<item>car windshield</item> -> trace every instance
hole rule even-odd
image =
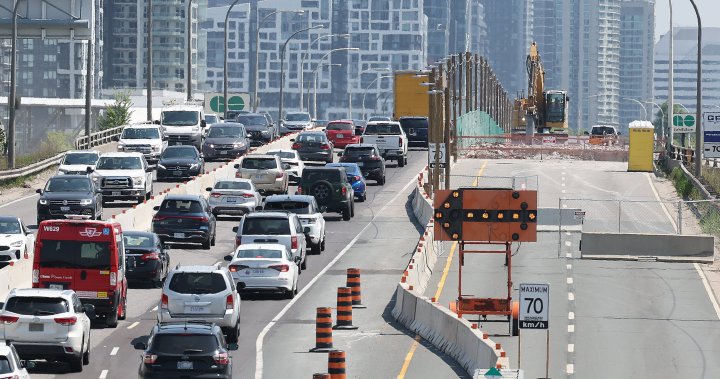
[[[344,169],[348,178],[352,178],[353,176],[360,175],[360,171],[358,166],[354,163],[332,163],[334,164],[329,164],[324,167],[340,167]]]
[[[296,158],[296,153],[293,151],[272,151],[268,152],[268,155],[274,155],[278,156],[282,159],[292,159]]]
[[[252,186],[250,182],[240,181],[220,181],[216,183],[214,188],[218,190],[252,190]]]
[[[219,122],[219,117],[215,115],[205,115],[205,121],[210,124]]]
[[[258,249],[239,249],[236,255],[236,258],[272,258],[277,259],[282,258],[282,250]]]
[[[105,241],[99,242],[60,240],[43,240],[41,245],[39,263],[40,267],[51,268],[99,269],[100,270],[110,270],[111,258],[110,243]]]
[[[199,124],[199,111],[162,111],[162,125],[173,126],[193,126]]]
[[[199,213],[203,212],[202,206],[198,201],[190,200],[179,200],[167,199],[162,202],[159,212],[174,213]]]
[[[198,156],[197,150],[191,146],[174,146],[166,149],[162,154],[162,158],[197,158]]]
[[[365,134],[389,135],[395,135],[401,133],[399,125],[393,124],[368,124],[365,130]]]
[[[266,203],[264,207],[265,210],[274,210],[287,211],[298,214],[310,214],[310,210],[311,206],[309,202],[303,201],[272,201]]]
[[[26,315],[34,315],[38,316],[59,314],[68,312],[68,302],[62,298],[19,296],[9,298],[5,306],[5,310],[19,314]]]
[[[332,122],[327,125],[326,130],[345,130],[349,131],[354,129],[354,127],[352,123]]]
[[[341,170],[309,170],[307,169],[303,171],[302,179],[311,182],[315,182],[319,181],[324,180],[334,183],[339,182],[341,177]]]
[[[297,137],[296,141],[299,142],[305,142],[326,143],[327,141],[326,136],[323,134],[319,134],[315,133],[313,134],[301,134]]]
[[[247,125],[263,125],[263,126],[267,124],[267,119],[262,115],[238,115],[237,120],[237,122]]]
[[[89,192],[91,187],[89,179],[85,178],[70,178],[54,177],[49,180],[46,185],[45,190],[47,192]]]
[[[593,135],[610,135],[615,134],[615,132],[614,128],[610,127],[600,126],[596,126],[592,128],[591,133]]]
[[[20,221],[12,220],[10,221],[0,221],[0,234],[21,234],[21,226],[19,222]]]
[[[425,118],[409,118],[407,119],[400,119],[400,123],[403,129],[406,130],[409,128],[412,129],[427,129],[428,127],[428,120]]]
[[[160,137],[158,129],[154,128],[127,128],[122,131],[121,139],[159,139]]]
[[[5,356],[0,356],[0,374],[6,374],[13,373],[13,369],[7,357]]]
[[[212,127],[208,133],[207,138],[243,138],[247,134],[242,127],[220,127],[214,126],[216,127]]]
[[[368,122],[377,121],[391,121],[390,117],[382,116],[374,116],[369,118]]]
[[[146,235],[134,235],[126,233],[123,235],[124,243],[126,248],[150,248],[154,246],[152,238]]]
[[[170,280],[169,289],[172,291],[183,294],[212,294],[221,292],[226,290],[227,287],[223,275],[218,273],[206,272],[175,272]]]
[[[98,154],[94,153],[74,153],[70,154],[66,154],[62,164],[67,165],[94,165],[98,160]]]
[[[219,343],[217,339],[214,335],[206,334],[190,334],[186,333],[180,334],[166,334],[156,334],[153,338],[150,349],[153,353],[161,355],[176,355],[199,354],[215,352],[219,348]]]
[[[273,158],[247,158],[242,161],[242,168],[249,169],[267,170],[272,169],[277,169],[277,161]]]
[[[142,169],[142,162],[140,157],[130,156],[132,157],[102,157],[98,160],[97,167],[96,165],[97,170],[138,170]]]
[[[309,114],[301,113],[297,113],[295,114],[291,113],[286,115],[286,121],[303,121],[310,122],[311,120]]]
[[[285,218],[255,217],[250,218],[246,218],[243,223],[242,235],[290,235],[290,229],[289,220]]]
[[[343,155],[351,157],[369,156],[373,155],[374,151],[374,147],[347,147],[344,152]]]

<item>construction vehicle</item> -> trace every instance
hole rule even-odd
[[[402,70],[394,72],[394,106],[393,119],[398,120],[402,117],[429,117],[429,88],[421,84],[429,81],[428,73],[411,70]]]
[[[527,134],[542,133],[566,134],[568,130],[568,105],[569,99],[566,90],[545,90],[544,78],[545,74],[536,42],[532,42],[529,53],[526,59],[526,67],[528,75],[528,81],[527,98],[521,93],[514,102],[512,126],[513,132],[523,132]]]

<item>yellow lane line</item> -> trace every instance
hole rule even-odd
[[[421,338],[419,335],[416,335],[409,351],[404,360],[404,363],[399,374],[398,373],[397,379],[404,379],[408,369],[411,361]]]

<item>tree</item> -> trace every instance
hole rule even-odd
[[[130,123],[132,112],[130,109],[132,103],[128,92],[119,92],[114,95],[115,103],[108,106],[103,114],[98,118],[97,123],[101,131]]]
[[[658,136],[662,134],[662,128],[665,128],[666,132],[665,135],[668,135],[667,131],[668,131],[672,124],[671,120],[668,120],[669,113],[668,112],[668,103],[664,101],[660,106],[662,110],[657,112],[654,119],[653,124],[655,126],[655,130]],[[674,109],[674,115],[683,114],[689,113],[679,104],[675,104]]]

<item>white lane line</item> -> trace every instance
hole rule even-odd
[[[110,353],[111,356],[117,355],[118,351],[119,351],[119,347],[113,347],[113,348]]]
[[[316,275],[263,329],[260,333],[256,340],[256,360],[255,379],[262,379],[263,375],[263,349],[264,337],[270,330],[284,315],[326,272],[349,251],[364,233],[367,230],[372,226],[374,221],[401,195],[415,182],[416,178],[414,176],[397,194],[376,213],[368,224],[349,242],[347,246]]]
[[[572,277],[568,277],[566,280],[567,284],[573,284],[574,281]]]
[[[139,325],[139,322],[138,321],[134,322],[126,328],[128,329],[132,329],[138,325]]]
[[[567,270],[571,270],[572,268],[572,264],[567,264],[566,267]]]
[[[572,258],[572,253],[566,253],[566,258]]]
[[[574,374],[574,365],[572,364],[567,364],[566,370],[567,372],[567,374]]]
[[[108,370],[102,370],[100,375],[99,378],[100,379],[104,379],[106,378],[108,374]]]
[[[649,174],[647,173],[646,172],[646,177],[657,201],[660,203],[664,213],[671,223],[676,231],[678,230],[678,226],[675,221],[675,220],[670,214],[666,207],[665,203],[663,202],[662,201],[655,187]]]
[[[572,242],[570,241],[565,241],[565,245],[567,246],[571,246],[572,244]]]
[[[157,311],[158,310],[158,306],[156,306],[150,311]]]
[[[709,297],[715,311],[717,317],[720,319],[720,305],[719,305],[714,292],[708,281],[706,276],[702,269],[698,263],[694,263],[694,266],[700,277],[702,281],[704,287]]]
[[[29,199],[36,196],[40,196],[38,194],[34,194],[32,195],[27,196],[17,199],[16,199],[0,206],[0,208],[2,208],[16,203],[21,201]]]
[[[575,329],[575,326],[573,324],[569,324],[567,328],[568,333],[574,333]]]
[[[561,175],[566,175],[566,173],[567,172],[563,171],[562,170]]]
[[[567,235],[569,236],[573,234],[569,232],[566,232],[566,236]]]
[[[568,301],[573,301],[575,300],[575,296],[573,292],[568,292]]]
[[[567,349],[567,350],[569,353],[573,353],[574,351],[574,344],[568,344]]]
[[[562,189],[564,190],[561,190],[561,193],[564,193],[562,194],[566,193],[566,190]]]
[[[570,320],[574,320],[575,318],[575,313],[573,312],[569,312],[568,315],[568,319]]]

